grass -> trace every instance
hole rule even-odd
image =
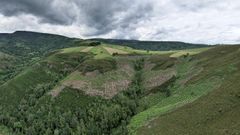
[[[189,54],[190,55],[195,55],[200,53],[206,51],[212,47],[199,48],[193,49],[178,50],[166,51],[155,51],[139,50],[128,47],[119,46],[115,45],[104,44],[103,46],[106,47],[114,49],[115,51],[123,54],[125,53],[126,55],[126,53],[130,54],[134,54],[151,55],[170,55],[171,57],[175,57],[175,58],[185,55]],[[117,51],[118,50],[120,51]]]
[[[141,50],[137,50],[130,48],[122,49],[125,50],[131,53],[143,54],[148,55],[158,55],[171,54],[171,57],[179,57],[187,54],[191,55],[195,55],[205,51],[209,49],[210,49],[210,47],[206,47],[204,48],[188,49],[183,50],[179,50],[165,51],[151,51]]]
[[[96,55],[95,56],[94,58],[97,59],[101,59],[105,58],[112,57],[110,53],[109,54],[107,50],[106,50],[101,46],[95,46],[97,47],[93,47],[90,51],[91,52]]]
[[[163,55],[153,55],[148,59],[149,63],[150,64],[154,65],[152,68],[152,70],[164,70],[169,68],[174,67],[175,63],[177,60],[178,59],[169,57],[171,54],[165,54]]]
[[[217,83],[218,85],[219,81],[217,78],[214,82],[213,79],[211,82],[208,80],[202,82],[197,84],[190,85],[186,87],[183,87],[175,86],[172,91],[173,92],[171,96],[167,98],[162,99],[160,102],[146,110],[140,113],[133,117],[129,125],[128,126],[129,129],[132,134],[136,134],[137,129],[144,125],[146,122],[147,121],[151,120],[157,116],[161,115],[186,104],[194,101],[198,98],[206,94],[210,91],[214,89]]]
[[[109,57],[113,57],[111,56],[113,53],[124,54],[133,54],[152,55],[156,55],[171,54],[171,57],[179,57],[187,54],[192,55],[194,55],[200,53],[209,49],[209,47],[207,48],[188,49],[184,50],[170,51],[155,51],[139,50],[133,49],[129,47],[125,47],[116,45],[107,44],[103,44],[98,46],[92,47],[86,46],[74,47],[70,48],[62,49],[62,53],[82,52],[90,52],[94,54],[96,59],[100,59]]]
[[[108,47],[116,49],[126,51],[130,51],[135,49],[129,48],[131,47],[121,46],[108,44],[103,44],[104,47]]]
[[[86,46],[82,46],[80,47],[74,47],[62,49],[61,53],[69,53],[76,52],[80,52],[87,48]]]
[[[88,46],[74,47],[63,49],[62,50],[61,54],[62,53],[68,53],[83,52],[87,52],[92,53],[94,54],[96,59],[100,59],[104,58],[111,57],[111,53],[109,53],[101,44],[100,46],[96,46],[94,47],[90,46],[90,47]]]
[[[128,54],[128,52],[121,50],[113,48],[107,47],[103,47],[104,49],[108,51],[108,53],[112,54],[111,55],[115,53],[120,54]]]
[[[238,82],[236,81],[240,79],[240,73],[236,73],[231,76],[229,80],[225,80],[221,86],[221,87],[207,95],[200,98],[200,99],[193,103],[180,108],[173,112],[161,116],[154,120],[146,126],[142,127],[138,132],[140,134],[147,134],[145,133],[152,134],[167,135],[180,134],[178,135],[187,134],[196,134],[194,135],[207,134],[213,135],[218,134],[218,135],[233,134],[240,134],[240,126],[239,122],[240,116],[239,114],[240,108],[239,109],[240,103],[239,92],[238,88],[240,87]]]
[[[94,47],[86,47],[86,48],[81,51],[83,52],[88,52]]]
[[[195,55],[208,50],[209,48],[210,50],[210,47],[207,47],[203,48],[189,49],[184,50],[174,51],[174,53],[169,57],[178,57],[189,54],[190,55]]]
[[[146,124],[146,122],[151,120],[155,118],[160,115],[167,113],[176,109],[186,104],[190,103],[194,101],[200,97],[207,94],[209,92],[215,88],[219,85],[221,81],[222,80],[218,78],[220,77],[206,78],[206,80],[200,80],[194,83],[183,85],[182,81],[187,79],[192,76],[193,77],[195,77],[191,74],[198,72],[196,71],[201,69],[201,65],[200,67],[198,66],[196,61],[189,61],[189,60],[188,56],[187,58],[180,58],[178,64],[175,65],[175,66],[177,73],[177,79],[173,87],[171,87],[171,96],[167,98],[158,93],[156,93],[152,95],[148,98],[149,102],[153,102],[151,107],[133,117],[128,127],[131,133],[132,134],[136,134],[138,129]],[[156,73],[146,72],[145,78],[147,78],[147,76],[153,76],[154,74],[158,74],[160,73]],[[159,59],[159,58],[153,58],[149,60],[154,63],[158,63]],[[157,70],[154,72],[164,72],[161,70]],[[160,59],[160,63],[161,62],[165,59]],[[164,64],[159,64],[162,65]]]
[[[239,89],[239,83],[236,82],[240,79],[240,73],[238,69],[240,68],[240,60],[236,57],[240,56],[240,52],[237,46],[231,46],[227,47],[221,46],[223,47],[218,47],[199,54],[194,57],[192,62],[188,62],[178,67],[179,77],[183,79],[188,77],[190,73],[196,69],[204,68],[198,75],[194,76],[184,85],[178,88],[174,87],[172,91],[176,94],[180,90],[182,91],[176,96],[186,95],[181,98],[176,98],[172,100],[166,98],[166,103],[170,105],[163,107],[155,105],[141,114],[135,116],[129,126],[132,132],[136,134],[156,134],[171,135],[176,134],[180,135],[191,134],[208,134],[213,135],[217,134],[221,135],[230,134],[239,134],[240,127],[239,122],[240,116],[238,112],[240,111],[239,104],[240,106]],[[157,105],[162,105],[165,99]],[[192,71],[188,71],[190,68]],[[181,81],[177,81],[179,84]],[[214,91],[210,90],[214,89]],[[146,122],[142,121],[146,120]]]
[[[124,46],[113,45],[109,44],[104,44],[101,46],[105,47],[110,48],[114,50],[120,54],[138,54],[147,55],[162,54],[169,54],[173,52],[171,51],[151,51],[143,50],[139,50]]]
[[[78,70],[84,73],[91,72],[97,70],[101,73],[103,73],[113,70],[115,70],[117,68],[116,64],[117,66],[116,60],[112,58],[107,58],[103,59],[92,59],[84,61],[81,65],[80,64]]]
[[[115,52],[119,53],[120,54],[121,54],[126,51],[121,50],[123,48],[121,47],[114,47],[113,49],[113,46],[107,45],[103,44],[105,45],[93,46],[88,47],[90,46],[73,47],[71,48],[62,49],[62,52],[60,53],[66,53],[83,52],[89,52],[95,54],[95,58],[97,59],[101,59],[109,57],[113,57],[111,55]],[[121,48],[121,49],[119,49],[117,48]]]
[[[140,99],[140,106],[146,107],[148,108],[155,105],[161,101],[165,98],[166,98],[166,94],[161,92],[157,92],[155,93],[151,93],[147,95]]]

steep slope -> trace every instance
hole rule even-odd
[[[205,48],[168,51],[157,51],[137,50],[129,47],[116,45],[84,41],[73,42],[80,46],[55,50],[45,55],[40,57],[29,65],[19,74],[0,86],[0,126],[4,131],[3,133],[10,131],[16,134],[130,134],[134,133],[143,134],[175,134],[174,130],[179,134],[197,134],[202,130],[206,130],[204,134],[224,133],[217,130],[224,126],[228,129],[225,133],[237,133],[239,115],[235,113],[238,109],[239,91],[234,87],[238,87],[237,81],[239,80],[239,46],[223,46],[212,48]],[[182,120],[185,123],[175,122],[182,125],[174,125],[174,119]],[[167,126],[177,129],[169,130],[164,126],[165,122]],[[212,125],[211,131],[204,127],[205,122],[210,128]],[[198,106],[205,107],[206,112],[202,111]],[[227,121],[225,125],[217,121]],[[231,117],[230,114],[234,115],[236,120]],[[17,56],[4,53],[8,56]],[[222,114],[227,117],[218,117]],[[221,108],[215,108],[215,104]],[[203,113],[203,115],[197,114],[199,112]],[[229,87],[229,91],[225,90]]]
[[[82,62],[90,55],[83,53],[68,53],[64,54],[54,53],[52,55],[27,68],[22,72],[12,79],[0,86],[0,94],[1,92],[0,99],[1,105],[2,105],[7,108],[12,108],[18,104],[23,97],[27,94],[30,89],[35,88],[39,85],[58,82],[61,78],[71,72]]]
[[[27,67],[32,65],[36,62],[40,60],[44,55],[54,50],[66,47],[76,46],[82,40],[78,39],[75,39],[57,35],[42,33],[23,31],[16,31],[16,32],[8,34],[0,34],[0,55],[1,65],[0,70],[5,70],[4,71],[0,71],[0,85],[17,75],[20,72]]]
[[[126,125],[129,121],[131,117],[149,107],[144,104],[142,98],[158,91],[158,87],[162,85],[166,85],[174,79],[175,73],[175,64],[177,64],[177,58],[168,57],[174,52],[161,53],[163,52],[149,52],[131,49],[119,46],[105,45],[93,46],[95,47],[83,46],[64,49],[52,52],[26,68],[25,70],[12,79],[0,86],[0,122],[7,127],[13,132],[17,134],[46,134],[46,132],[54,133],[58,131],[69,134],[70,132],[88,134],[118,134],[123,132],[127,134],[127,130]],[[160,91],[162,98],[166,98],[170,95],[166,90]],[[146,85],[149,81],[157,82]],[[161,82],[158,82],[160,78]],[[67,120],[69,118],[73,119]]]
[[[186,105],[182,107],[171,109],[164,113],[159,113],[157,118],[156,116],[149,119],[151,121],[145,122],[144,126],[138,130],[137,134],[141,134],[178,135],[192,134],[196,135],[205,134],[213,135],[238,134],[240,133],[240,123],[239,125],[240,116],[238,112],[240,111],[239,84],[240,76],[239,67],[240,63],[239,59],[240,55],[240,46],[220,46],[210,50],[193,57],[193,60],[197,62],[196,65],[203,68],[201,72],[202,73],[195,76],[187,81],[187,85],[191,85],[204,80],[210,79],[209,82],[214,82],[213,78],[217,78],[221,79],[221,83],[217,83],[213,91],[206,95],[198,99],[194,102]]]
[[[147,51],[136,50],[131,48],[127,48],[115,45],[102,44],[98,46],[92,47],[85,46],[70,48],[63,49],[60,53],[69,53],[86,52],[94,54],[94,59],[87,60],[81,64],[79,66],[76,70],[70,74],[63,80],[61,82],[58,87],[53,90],[51,94],[55,97],[65,88],[68,87],[76,89],[83,91],[88,95],[97,96],[101,96],[105,98],[111,98],[116,95],[121,91],[127,89],[134,75],[133,62],[138,59],[141,58],[147,59],[145,65],[143,72],[143,85],[145,89],[150,90],[164,83],[176,75],[174,67],[176,59],[168,57],[177,54],[173,57],[179,57],[182,55],[191,54],[192,50],[178,51],[165,52],[155,51],[145,52]],[[192,54],[200,53],[202,50],[210,48],[205,48],[198,51]]]

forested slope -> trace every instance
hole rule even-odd
[[[201,48],[206,46],[191,45],[183,43],[173,42],[164,43],[148,42],[133,41],[129,41],[130,45],[118,46],[117,44],[129,43],[112,40],[111,42],[74,39],[55,35],[27,32],[17,32],[12,34],[0,34],[0,56],[1,62],[0,75],[9,77],[1,82],[0,87],[0,126],[1,134],[11,133],[16,134],[44,134],[48,135],[57,134],[63,135],[76,134],[112,134],[116,135],[133,134],[233,134],[239,133],[239,106],[239,68],[240,46],[218,46]],[[151,50],[171,50],[175,48],[185,50],[161,51],[148,51]],[[139,48],[144,50],[134,49],[128,46]],[[11,72],[1,72],[7,70]],[[21,50],[13,50],[17,48]]]

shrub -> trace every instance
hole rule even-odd
[[[97,46],[101,45],[101,42],[93,42],[89,43],[89,46]]]
[[[116,64],[117,66],[117,64],[115,60],[113,59],[90,59],[92,60],[88,60],[84,62],[83,62],[79,68],[79,71],[84,72],[82,73],[91,72],[97,70],[101,73],[107,72],[113,70],[117,68]]]

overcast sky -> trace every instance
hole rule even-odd
[[[0,0],[0,32],[12,32],[18,30],[25,30],[52,33],[59,34],[72,37],[87,38],[99,37],[106,38],[137,39],[140,40],[163,40],[180,41],[196,43],[207,43],[211,44],[222,43],[240,43],[240,0]]]

